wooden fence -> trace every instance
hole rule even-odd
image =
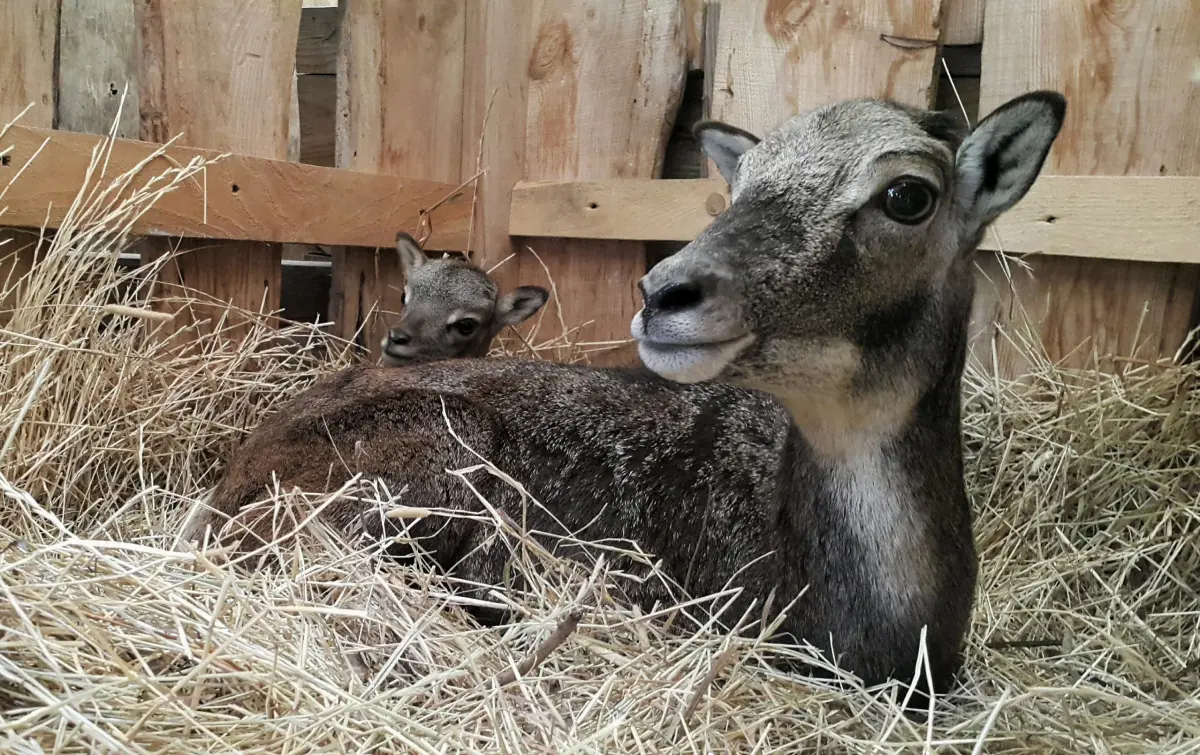
[[[108,133],[125,95],[112,167],[133,166],[167,138],[180,137],[176,160],[197,149],[233,152],[207,173],[206,217],[198,189],[184,187],[144,218],[142,256],[161,254],[170,236],[191,250],[163,275],[239,307],[279,309],[289,318],[331,320],[335,331],[372,349],[399,306],[400,274],[390,245],[397,229],[431,231],[428,249],[465,250],[496,269],[503,285],[554,281],[565,322],[585,324],[576,339],[594,344],[627,341],[629,322],[639,305],[634,283],[654,261],[682,246],[725,208],[727,196],[688,136],[695,119],[710,116],[762,134],[798,110],[845,97],[871,95],[962,112],[972,122],[1011,97],[1034,88],[1057,88],[1069,97],[1068,121],[1031,196],[999,222],[983,244],[973,342],[977,355],[1011,375],[1026,367],[997,327],[1027,318],[1039,328],[1050,356],[1075,365],[1172,356],[1197,322],[1200,279],[1200,6],[1193,0],[1142,1],[950,0],[812,2],[808,0],[345,0],[340,1],[0,0],[0,122],[31,106],[1,142],[0,188],[36,149],[42,152],[4,198],[7,269],[30,264],[26,229],[55,224],[77,188],[97,134]],[[628,344],[598,355],[593,364],[636,360]]]

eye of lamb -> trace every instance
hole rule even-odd
[[[449,325],[461,335],[468,336],[474,333],[477,329],[479,324],[478,321],[472,318],[462,318]]]
[[[935,206],[936,198],[934,192],[924,181],[906,177],[893,182],[885,191],[883,198],[883,210],[890,219],[906,225],[916,225],[928,218]]]

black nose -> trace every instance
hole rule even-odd
[[[689,282],[676,282],[667,284],[647,296],[643,288],[643,296],[646,308],[666,312],[684,310],[694,307],[700,303],[704,297],[703,291],[699,283]]]
[[[411,339],[410,335],[406,332],[393,329],[389,331],[389,339],[393,344],[400,345],[405,345],[409,343]]]

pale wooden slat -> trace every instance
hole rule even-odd
[[[884,96],[922,107],[932,105],[941,0],[917,0],[903,4],[880,0],[864,0],[852,3],[781,3],[769,0],[721,3],[714,77],[712,117],[757,133],[770,131],[797,112],[846,98],[860,96]],[[888,43],[883,35],[926,42],[925,46]]]
[[[511,210],[511,229],[513,234],[521,236],[653,241],[690,241],[706,228],[716,216],[709,211],[710,206],[718,213],[728,204],[728,190],[724,181],[716,179],[612,179],[591,181],[521,182],[513,191]]]
[[[159,200],[134,227],[136,233],[197,238],[391,247],[398,230],[417,231],[420,211],[453,196],[433,211],[434,234],[427,244],[429,249],[465,249],[470,212],[469,194],[450,184],[227,154],[206,170],[205,181],[186,182]],[[9,176],[25,168],[4,197],[4,222],[17,226],[40,227],[44,221],[56,228],[80,189],[93,149],[105,139],[97,136],[14,126],[0,141],[0,150],[11,149],[7,166],[0,166],[0,185],[8,185]],[[156,144],[131,140],[113,140],[106,176],[114,177],[137,166],[160,147]],[[148,179],[175,165],[183,165],[195,157],[216,158],[223,153],[171,145],[164,156],[150,163],[141,173]]]
[[[531,3],[509,1],[504,2],[472,3],[467,6],[465,72],[463,103],[462,171],[465,178],[483,168],[487,172],[478,178],[473,247],[478,252],[477,261],[489,268],[505,259],[514,251],[509,234],[509,211],[512,186],[524,176],[527,101],[527,76],[531,29]],[[497,281],[504,287],[518,285],[518,264],[510,260],[494,272]]]
[[[139,113],[136,51],[137,35],[133,4],[127,0],[62,0],[59,33],[58,129],[97,134],[108,134],[120,112],[117,137],[137,138],[139,133]]]
[[[1012,253],[1200,264],[1200,177],[1041,176],[1040,177],[1026,197],[995,224],[1001,248]],[[551,237],[691,241],[707,226],[728,196],[726,184],[717,178],[686,180],[621,180],[566,182],[521,182],[514,188],[511,225],[514,234]],[[979,248],[996,250],[997,236],[988,233]]]
[[[687,66],[682,10],[675,0],[645,0],[639,3],[580,3],[573,0],[543,0],[535,4],[534,46],[529,56],[529,102],[526,141],[526,176],[529,180],[628,178],[654,178],[661,174],[670,121],[681,99]],[[645,247],[641,242],[541,240],[531,244],[545,264],[560,293],[561,316],[569,326],[582,326],[575,339],[576,344],[625,344],[591,356],[592,364],[637,363],[636,351],[630,343],[629,324],[640,305],[635,283],[645,272]],[[521,277],[530,283],[542,277],[542,265],[526,253],[520,257]],[[570,350],[553,354],[555,359],[574,358]]]
[[[289,120],[300,9],[296,3],[261,3],[250,0],[209,0],[203,3],[179,3],[166,0],[146,0],[135,4],[140,41],[139,72],[142,138],[156,142],[181,134],[183,144],[230,151],[245,155],[283,160],[288,156]],[[155,290],[171,295],[179,284],[205,293],[215,301],[252,311],[278,309],[281,284],[280,246],[258,242],[231,242],[228,246],[186,240],[181,248],[186,252],[173,258],[161,271]],[[218,323],[220,313],[208,307],[191,307],[186,317],[211,320],[209,325],[197,325],[197,332]],[[169,246],[149,243],[146,260],[166,254]],[[161,302],[155,306],[174,307],[178,305]]]
[[[456,184],[462,179],[461,162],[464,71],[465,7],[459,0],[349,0],[343,10],[338,82],[337,165],[352,169],[411,175]],[[349,249],[334,251],[330,314],[339,336],[355,338],[377,358],[380,339],[401,307],[403,280],[394,246],[394,238],[379,250]]]
[[[985,0],[943,0],[944,9],[941,40],[944,45],[977,45],[983,40],[984,26]]]
[[[1036,88],[1061,89],[1069,100],[1065,125],[1044,167],[1044,174],[1079,174],[1165,176],[1200,175],[1200,140],[1196,137],[1200,114],[1200,88],[1189,81],[1189,61],[1200,59],[1200,5],[1192,0],[1162,0],[1140,3],[1062,3],[1043,0],[1006,0],[989,3],[985,17],[980,106],[981,117],[1011,97]],[[1200,267],[1073,259],[1032,260],[1032,275],[1016,270],[1011,290],[995,260],[983,266],[994,283],[981,283],[977,297],[975,348],[991,364],[993,343],[1002,373],[1017,376],[1027,369],[1022,355],[1003,338],[992,338],[992,323],[1024,325],[1024,313],[1042,337],[1051,358],[1077,366],[1091,365],[1093,348],[1107,368],[1107,354],[1148,358],[1174,354],[1186,336],[1200,278]],[[1136,206],[1137,197],[1112,196],[1112,216],[1101,227],[1117,234],[1121,221],[1138,224],[1134,211],[1120,209],[1122,198]],[[1088,243],[1104,240],[1094,228],[1085,241],[1079,240],[1080,254],[1089,255]],[[1129,234],[1128,244],[1145,247],[1151,242]],[[1071,243],[1065,232],[1060,243]]]
[[[19,122],[29,126],[51,127],[54,121],[54,55],[59,5],[58,0],[10,0],[0,3],[0,122],[0,129],[24,111]],[[33,266],[36,237],[16,229],[0,227],[0,313],[0,324],[7,322],[19,288],[17,284]]]

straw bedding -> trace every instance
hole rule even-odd
[[[1195,366],[1132,367],[1117,377],[1040,368],[1024,385],[996,382],[972,370],[964,387],[969,485],[976,513],[982,572],[963,685],[925,721],[906,718],[896,708],[907,687],[841,688],[771,671],[766,658],[816,650],[774,647],[749,632],[734,637],[709,622],[700,600],[644,617],[605,591],[606,559],[587,565],[555,561],[505,522],[496,521],[498,547],[510,547],[528,588],[495,590],[491,599],[517,609],[525,618],[510,627],[484,631],[469,621],[449,579],[422,565],[388,565],[315,525],[285,549],[285,569],[249,571],[216,553],[198,554],[175,543],[183,518],[213,485],[225,455],[277,402],[354,359],[348,349],[313,326],[291,325],[273,332],[253,313],[235,313],[223,327],[179,341],[176,321],[147,311],[139,272],[118,274],[112,264],[131,221],[153,201],[155,185],[119,199],[101,188],[145,183],[93,175],[62,232],[42,243],[42,260],[29,277],[2,283],[11,306],[0,334],[0,746],[10,752],[877,752],[1200,752],[1200,406]],[[406,506],[402,493],[357,486],[404,518],[430,513]],[[197,164],[172,168],[156,186],[197,179]],[[465,482],[493,471],[483,462],[474,470],[450,470]],[[240,342],[228,337],[236,324],[249,322],[250,337]]]

